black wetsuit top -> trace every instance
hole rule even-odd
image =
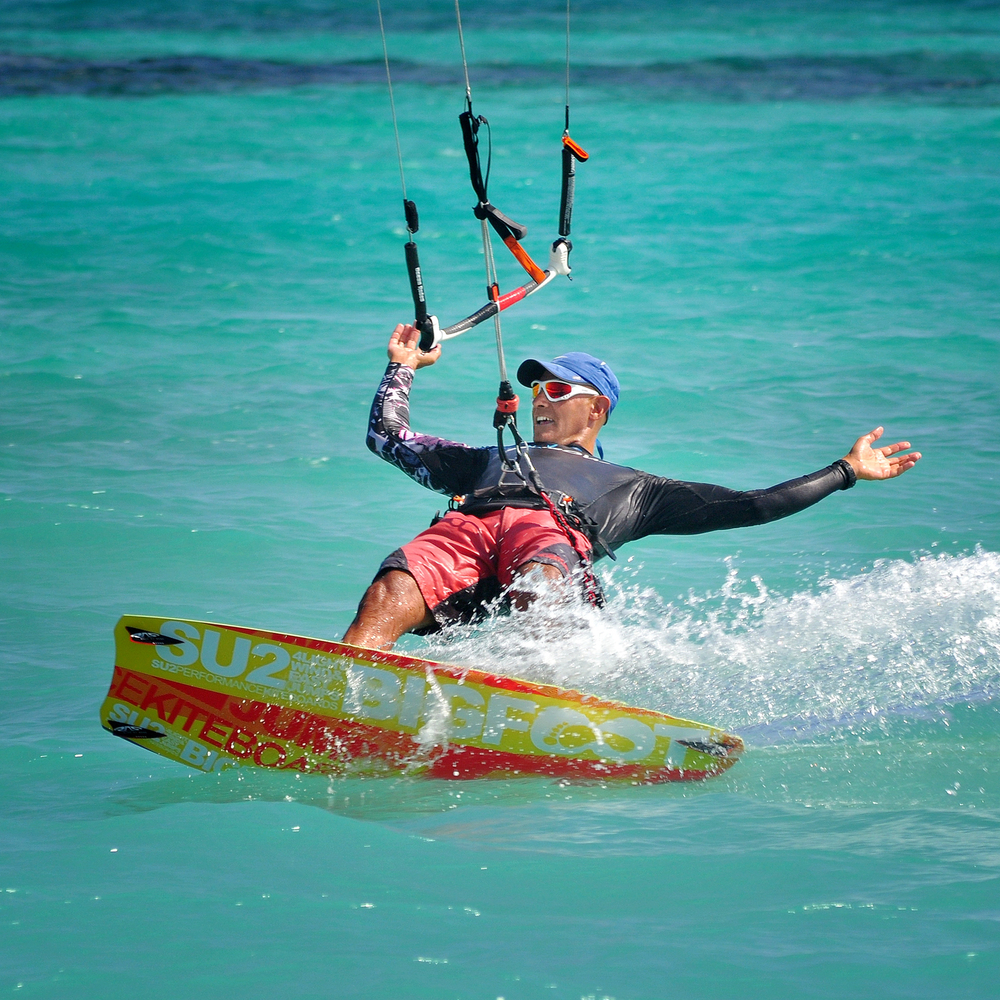
[[[612,552],[622,544],[653,534],[690,534],[762,524],[799,512],[838,490],[850,488],[857,480],[849,464],[842,459],[816,472],[763,490],[735,491],[721,486],[672,480],[600,460],[579,447],[529,445],[529,454],[545,489],[555,499],[573,497],[577,511],[594,525],[587,533],[598,538],[594,556],[601,556],[601,546]],[[415,372],[406,366],[390,362],[373,402],[367,438],[368,448],[424,486],[441,493],[466,497],[459,510],[473,515],[506,506],[543,507],[545,502],[512,473],[504,475],[497,447],[475,447],[415,433],[409,429],[408,397]]]

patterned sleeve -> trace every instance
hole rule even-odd
[[[415,371],[407,366],[394,362],[389,364],[372,404],[366,442],[369,449],[404,472],[419,484],[437,492],[452,495],[466,493],[474,489],[489,460],[489,449],[474,447],[415,432],[410,429],[408,399]]]

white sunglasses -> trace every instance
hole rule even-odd
[[[566,382],[561,380],[546,380],[542,381],[536,380],[531,383],[533,400],[542,391],[550,402],[557,402],[577,396],[597,396],[601,395],[598,391],[588,386]]]

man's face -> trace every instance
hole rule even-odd
[[[533,427],[533,440],[538,443],[566,445],[580,443],[594,425],[595,402],[599,397],[581,395],[553,402],[548,399],[544,392],[539,392],[533,401],[532,409]],[[603,416],[598,416],[598,423],[603,423]]]

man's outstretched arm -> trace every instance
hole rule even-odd
[[[804,510],[836,491],[852,488],[858,479],[875,480],[895,478],[914,466],[921,456],[918,452],[903,453],[911,446],[906,441],[878,448],[871,447],[884,430],[880,427],[858,439],[849,453],[826,468],[763,490],[737,491],[716,485],[659,479],[651,481],[645,492],[639,523],[641,534],[634,537],[656,533],[693,534],[716,530],[764,524]]]
[[[409,395],[415,371],[436,362],[440,356],[440,345],[427,353],[418,350],[419,332],[415,327],[399,324],[392,333],[387,351],[390,361],[372,404],[366,440],[368,448],[427,488],[447,494],[463,493],[472,489],[488,460],[487,450],[414,432],[409,427]]]

